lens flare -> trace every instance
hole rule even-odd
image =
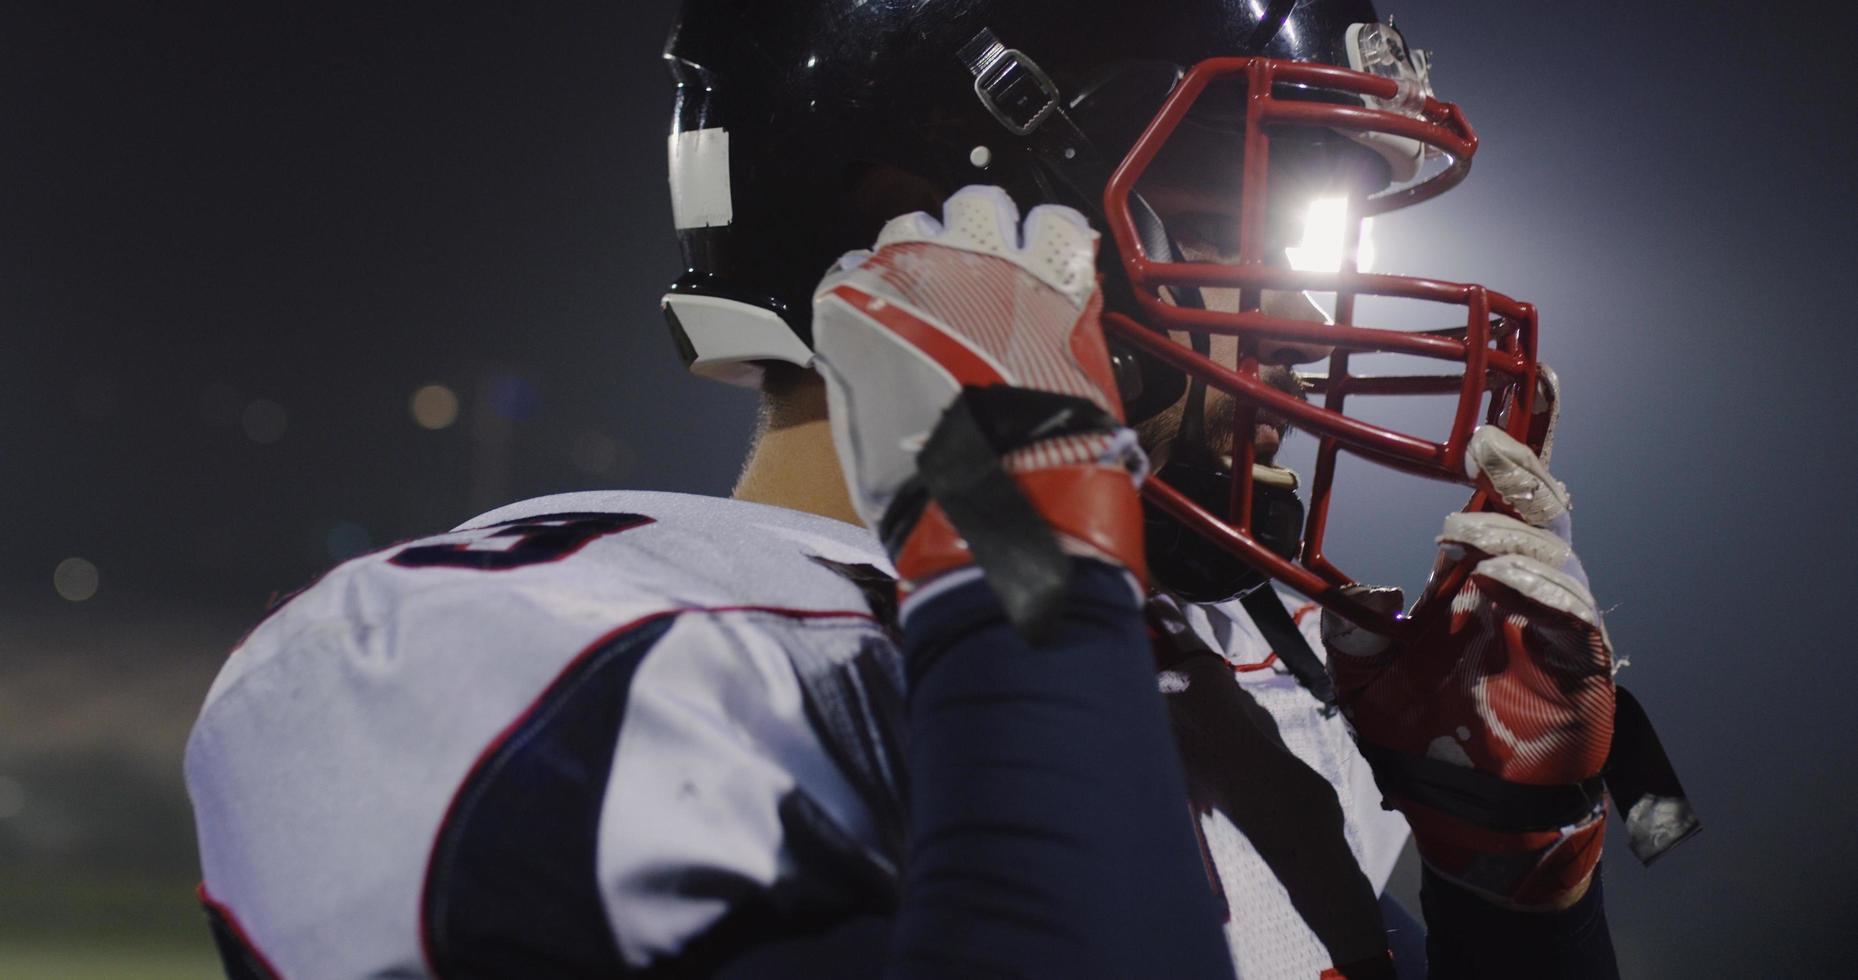
[[[1301,243],[1286,248],[1285,253],[1293,269],[1308,272],[1336,272],[1342,265],[1347,226],[1351,219],[1347,198],[1320,198],[1311,202],[1306,213]],[[1361,271],[1370,270],[1375,256],[1371,233],[1371,218],[1361,221],[1357,268]]]

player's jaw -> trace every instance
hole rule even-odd
[[[1232,422],[1236,400],[1224,392],[1213,390],[1208,392],[1204,420],[1204,449],[1215,458],[1228,461],[1235,455],[1235,432]],[[1164,465],[1172,455],[1175,444],[1181,433],[1181,420],[1186,410],[1187,401],[1184,397],[1162,412],[1136,425],[1141,443],[1155,466]],[[1252,434],[1256,462],[1271,465],[1289,428],[1287,421],[1274,413],[1261,410],[1256,418]],[[1306,398],[1302,382],[1290,368],[1279,365],[1267,365],[1262,368],[1261,377],[1267,384],[1300,399]]]
[[[1283,343],[1260,351],[1262,381],[1301,400],[1306,400],[1304,384],[1289,365],[1325,359],[1329,348]],[[1202,448],[1228,465],[1235,455],[1234,398],[1221,390],[1207,391]],[[1144,447],[1157,469],[1166,463],[1173,453],[1188,399],[1186,395],[1158,415],[1136,426]],[[1289,426],[1286,418],[1262,409],[1255,418],[1252,435],[1256,463],[1272,465]],[[1284,319],[1325,322],[1326,316],[1305,294],[1270,291],[1262,295],[1262,312]],[[1237,259],[1226,250],[1188,237],[1180,242],[1183,257],[1191,261],[1229,262]],[[1242,303],[1237,289],[1202,289],[1200,299],[1208,310],[1237,313]],[[1210,339],[1209,355],[1216,363],[1236,368],[1239,353],[1236,337],[1216,336]],[[1174,342],[1190,348],[1191,340],[1184,332],[1169,333]]]

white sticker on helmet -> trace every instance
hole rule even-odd
[[[674,221],[677,230],[727,226],[733,222],[733,209],[728,131],[719,128],[673,133],[669,143],[669,172]]]

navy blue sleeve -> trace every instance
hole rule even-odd
[[[1501,908],[1425,869],[1422,876],[1421,901],[1427,929],[1427,952],[1432,980],[1453,980],[1496,976],[1524,980],[1614,980],[1619,974],[1604,909],[1601,870],[1596,869],[1589,891],[1573,907],[1558,913],[1528,913]]]
[[[991,591],[978,579],[914,608],[904,632],[909,681],[908,730],[909,829],[900,901],[894,916],[851,919],[816,935],[791,937],[750,950],[720,971],[722,977],[894,976],[1232,977],[1232,968],[1192,828],[1183,776],[1153,678],[1152,655],[1134,596],[1121,572],[1093,562],[1080,562],[1061,631],[1048,645],[1031,647],[1010,627]]]
[[[1010,627],[992,593],[978,580],[914,609],[904,632],[909,682],[909,839],[901,905],[892,931],[889,963],[891,975],[1184,976],[1232,976],[1232,970],[1192,828],[1183,776],[1153,677],[1153,658],[1135,597],[1122,572],[1097,563],[1080,561],[1060,634],[1046,646],[1030,646]]]

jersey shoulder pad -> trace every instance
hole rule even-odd
[[[836,614],[871,612],[867,586],[888,576],[890,568],[873,534],[837,521],[763,505],[681,494],[615,491],[565,494],[528,500],[489,512],[443,534],[406,542],[345,562],[284,602],[245,639],[215,686],[216,691],[309,631],[336,629],[366,632],[367,646],[392,659],[435,636],[500,649],[570,646],[642,618],[682,611],[755,609]]]
[[[773,888],[797,859],[786,851],[799,798],[859,845],[851,853],[883,855],[891,756],[868,731],[877,712],[868,691],[900,689],[899,664],[851,571],[882,562],[875,540],[855,527],[766,507],[664,494],[578,494],[514,504],[443,534],[398,545],[341,565],[263,622],[228,660],[189,739],[186,762],[206,885],[283,971],[355,975],[423,974],[422,955],[475,962],[471,936],[506,937],[523,924],[557,937],[566,918],[516,914],[507,901],[542,862],[602,895],[557,906],[580,911],[578,938],[603,934],[608,918],[624,923],[622,952],[637,961],[676,953],[717,914],[717,902],[676,892],[688,876],[662,874],[671,865]],[[667,801],[704,810],[699,819],[666,825]],[[455,927],[421,951],[435,921]],[[626,787],[609,804],[606,785]]]

